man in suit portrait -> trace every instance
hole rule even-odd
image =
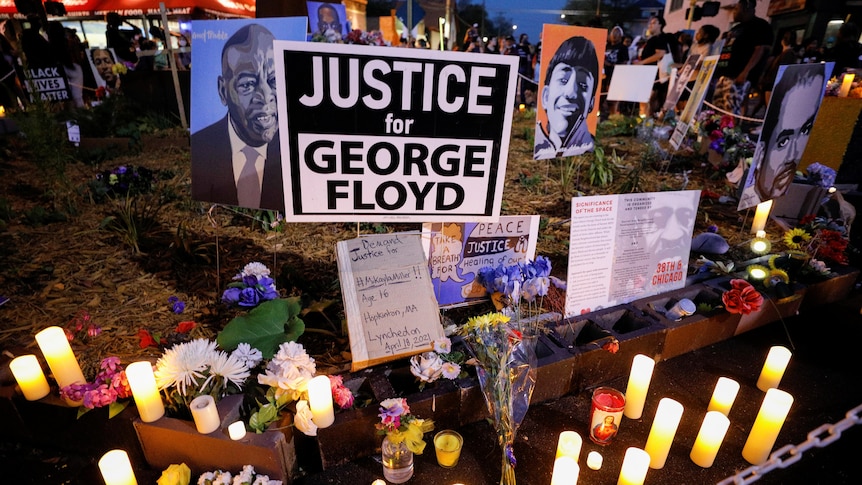
[[[249,24],[241,28],[226,41],[221,54],[221,74],[218,78],[218,97],[227,110],[224,117],[192,135],[192,195],[194,199],[258,209],[284,210],[283,189],[276,100],[276,77],[272,44],[274,37],[270,31],[258,24]]]

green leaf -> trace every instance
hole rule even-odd
[[[304,332],[305,328],[304,322],[298,316],[301,310],[298,297],[284,299],[276,299],[264,302],[245,315],[241,315],[231,320],[219,334],[217,340],[220,347],[228,351],[233,351],[241,343],[247,343],[251,346],[260,350],[264,358],[269,359],[273,357],[279,345],[285,342],[294,341]]]
[[[274,422],[278,417],[279,412],[277,407],[270,404],[266,404],[261,406],[260,410],[252,414],[249,421],[249,427],[259,433],[261,433],[266,430],[270,423]]]
[[[76,419],[80,419],[83,415],[90,411],[90,408],[88,408],[82,405],[78,407],[78,411],[77,414]]]
[[[129,400],[121,401],[115,401],[109,404],[108,413],[108,418],[110,419],[116,416],[122,412],[129,404]]]

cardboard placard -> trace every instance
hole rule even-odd
[[[658,71],[658,66],[654,65],[616,65],[611,79],[607,99],[613,101],[648,102],[652,91],[653,83],[656,78]]]
[[[421,241],[421,234],[396,234],[370,235],[336,243],[336,250],[343,301],[348,324],[352,357],[352,371],[430,350],[433,342],[444,335]]]
[[[487,301],[488,296],[484,286],[478,282],[478,273],[483,267],[515,264],[534,259],[538,233],[539,215],[527,216],[503,216],[496,222],[458,223],[436,223],[423,225],[423,243],[429,262],[428,267],[439,306]]]

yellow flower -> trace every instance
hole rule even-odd
[[[189,468],[184,462],[180,464],[172,464],[162,472],[161,476],[157,481],[157,485],[188,485],[191,479],[191,472]]]
[[[766,286],[771,287],[776,285],[779,283],[789,283],[789,277],[787,273],[783,270],[779,269],[772,269],[769,274],[765,281]]]
[[[793,249],[799,249],[805,245],[812,237],[804,230],[800,228],[795,228],[785,233],[784,237],[784,241],[787,246]]]
[[[118,74],[123,75],[127,73],[127,69],[125,65],[121,63],[117,63],[113,64],[111,69],[114,74]]]

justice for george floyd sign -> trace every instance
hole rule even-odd
[[[493,219],[499,216],[508,149],[518,61],[516,57],[336,44],[274,41],[286,217],[293,222],[355,221],[460,222]]]

